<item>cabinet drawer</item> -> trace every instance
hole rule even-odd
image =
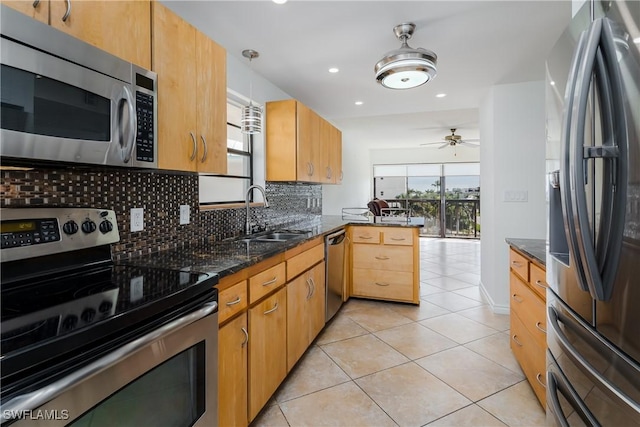
[[[247,307],[247,298],[248,294],[247,285],[247,281],[244,280],[236,284],[219,292],[219,302],[218,323],[220,324],[242,310]]]
[[[387,227],[383,227],[382,231],[383,239],[383,243],[386,245],[398,245],[413,246],[413,229],[393,228]]]
[[[353,228],[353,233],[352,237],[353,243],[361,243],[380,244],[380,228],[374,227],[362,227],[358,226]]]
[[[535,393],[542,406],[546,408],[546,356],[545,349],[538,346],[518,317],[512,310],[511,313],[511,338],[510,342],[511,348],[515,355]]]
[[[510,251],[510,268],[520,276],[525,282],[529,282],[529,263],[528,259],[512,249]]]
[[[546,349],[546,311],[545,304],[536,293],[525,284],[514,274],[510,273],[511,308],[535,340],[538,346]]]
[[[535,292],[536,292],[541,296],[544,301],[546,301],[546,289],[548,286],[546,282],[546,271],[534,264],[530,262],[530,283]]]
[[[312,248],[293,257],[286,261],[287,271],[287,282],[311,267],[324,259],[324,245],[320,244]]]
[[[286,272],[285,263],[283,262],[249,278],[249,291],[250,303],[252,304],[275,289],[286,283]]]
[[[353,294],[357,296],[370,297],[394,300],[401,300],[412,301],[414,288],[413,283],[413,274],[409,272],[403,272],[355,268],[353,271]]]
[[[394,271],[413,272],[413,247],[370,245],[357,244],[353,246],[353,267],[356,268]]]

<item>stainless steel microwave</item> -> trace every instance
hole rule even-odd
[[[157,168],[157,74],[112,55],[47,25],[32,19],[5,6],[0,6],[0,55],[1,59],[0,84],[0,154],[4,165],[15,159],[19,163],[54,162],[58,164],[75,163],[144,168]]]

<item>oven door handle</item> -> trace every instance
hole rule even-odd
[[[4,404],[0,407],[1,423],[9,421],[11,415],[26,411],[34,410],[78,384],[102,371],[111,367],[147,345],[207,316],[215,312],[218,306],[217,302],[211,301],[206,303],[200,308],[158,328],[149,333],[126,344],[103,357],[52,383],[41,389],[15,397]]]

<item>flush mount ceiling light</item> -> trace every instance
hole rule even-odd
[[[252,105],[252,74],[250,77],[250,95],[249,99],[250,101],[248,106],[244,106],[241,111],[241,132],[245,134],[256,134],[261,133],[262,113],[262,108]],[[247,49],[242,52],[243,56],[249,59],[251,69],[251,60],[260,56],[256,50]]]
[[[375,65],[376,80],[385,87],[393,89],[407,89],[417,87],[427,82],[435,77],[437,72],[436,66],[437,60],[437,55],[433,52],[429,50],[421,48],[411,48],[406,42],[411,38],[415,28],[415,24],[411,23],[403,23],[394,27],[394,32],[396,36],[402,43],[400,48],[386,53],[384,57]]]

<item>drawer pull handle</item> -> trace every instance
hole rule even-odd
[[[263,314],[266,315],[271,313],[277,310],[278,308],[278,302],[276,302],[275,306],[271,309],[264,312]]]
[[[546,329],[542,328],[541,326],[541,322],[537,321],[535,327],[536,325],[536,328],[545,334],[547,333]]]
[[[227,302],[226,301],[226,306],[232,306],[237,304],[241,302],[241,297],[239,296],[237,296],[235,300]]]
[[[545,384],[541,381],[542,374],[541,373],[537,373],[536,378],[537,382],[544,388],[546,389],[547,388]]]
[[[69,0],[65,0],[66,2],[66,9],[65,13],[62,18],[62,22],[66,22],[70,15],[71,11],[71,1]]]
[[[362,236],[357,236],[361,239],[368,240],[374,238],[371,236],[364,236],[360,235]]]
[[[514,334],[512,337],[513,341],[519,346],[522,347],[523,345],[519,340],[518,342],[517,335]]]
[[[249,340],[249,335],[245,327],[242,327],[241,330],[244,334],[245,336],[245,340],[242,342],[241,347],[245,347]]]
[[[391,237],[391,240],[396,241],[403,241],[407,239],[403,238],[397,238]]]
[[[277,280],[277,276],[274,276],[274,278],[270,280],[263,283],[262,285],[265,286],[272,285],[270,284],[276,283]]]
[[[385,287],[390,285],[388,284],[390,283],[385,283],[375,282],[376,285]]]
[[[516,266],[517,267],[522,267],[522,263],[521,263],[517,261],[512,261],[512,265]]]
[[[306,295],[306,300],[308,300],[311,298],[312,294],[312,286],[310,278],[307,278],[306,281],[308,288],[307,297]]]
[[[537,281],[536,279],[535,284],[538,286],[544,289],[548,288],[547,287],[542,281],[538,280]]]
[[[312,289],[310,297],[314,297],[313,296],[315,293],[315,285],[316,287],[313,277],[311,277],[309,278]]]
[[[521,303],[524,301],[523,299],[516,294],[514,293],[512,296],[512,297],[516,302]]]
[[[39,6],[40,0],[37,0],[33,1],[33,5],[32,3],[33,8],[37,8],[38,4]]]
[[[387,260],[390,258],[386,256],[379,257],[381,256],[375,256],[376,259],[381,260]]]

